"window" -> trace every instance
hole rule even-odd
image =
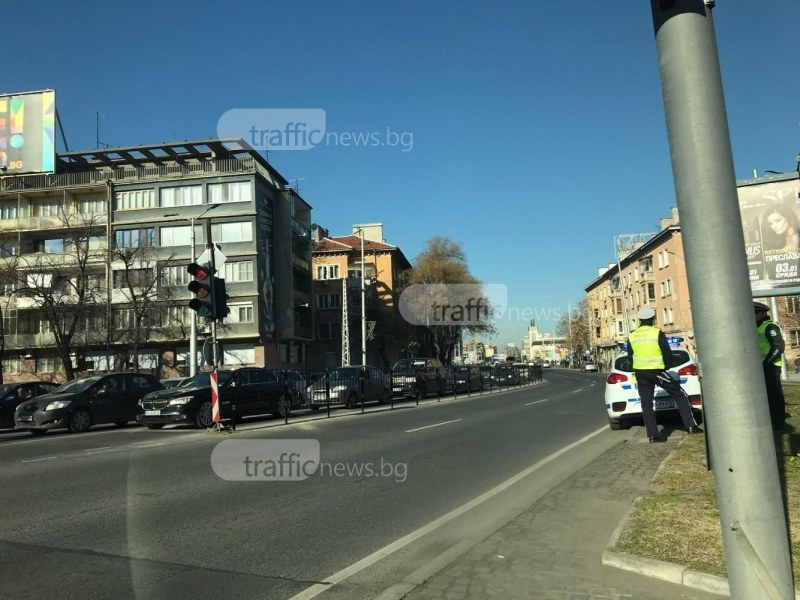
[[[160,189],[161,207],[176,207],[202,204],[202,186],[196,185],[194,186],[187,186],[164,188]]]
[[[317,297],[317,307],[320,309],[326,309],[341,308],[341,299],[340,294],[319,294]]]
[[[119,329],[132,330],[135,328],[135,314],[133,309],[119,309],[114,312],[114,326]]]
[[[7,257],[14,256],[19,254],[19,245],[16,241],[10,240],[8,241],[0,242],[0,257],[6,258]]]
[[[227,366],[234,365],[251,365],[255,363],[255,351],[253,345],[226,345],[223,350],[222,362]]]
[[[3,370],[4,374],[9,375],[15,375],[21,373],[21,360],[19,357],[9,358],[7,357],[3,359]]]
[[[4,220],[9,219],[17,219],[17,207],[16,203],[12,202],[2,202],[0,205],[0,219]]]
[[[36,247],[36,252],[47,253],[62,253],[66,251],[68,244],[66,240],[57,238],[55,239],[48,239],[37,242]]]
[[[800,296],[788,296],[787,299],[787,312],[792,313],[800,313]]]
[[[156,207],[154,189],[144,189],[142,190],[121,191],[116,193],[117,205],[117,210],[126,210],[148,208]]]
[[[358,262],[348,267],[348,277],[355,278],[360,278],[361,276],[362,266],[360,262]],[[375,265],[372,263],[367,263],[365,266],[365,277],[373,277],[375,270]]]
[[[227,318],[227,322],[232,323],[250,323],[254,322],[254,317],[253,302],[230,303],[229,301],[228,305],[230,309],[230,312]]]
[[[789,341],[791,347],[796,347],[800,346],[800,329],[793,329],[789,331]]]
[[[116,247],[121,248],[150,247],[155,245],[154,228],[143,228],[141,229],[117,230],[115,234]]]
[[[250,182],[243,181],[232,182],[208,185],[208,196],[210,204],[236,202],[250,202],[252,198]]]
[[[115,289],[128,289],[129,286],[147,288],[152,287],[154,276],[153,268],[132,268],[125,270],[116,270],[112,272],[112,287]]]
[[[80,199],[78,202],[78,212],[83,215],[101,214],[106,212],[105,207],[106,203],[104,198],[90,198]]]
[[[332,264],[330,265],[318,265],[316,271],[316,277],[318,280],[339,279],[339,264]]]
[[[113,363],[111,355],[104,353],[95,353],[91,354],[87,354],[85,358],[85,367],[87,371],[111,371],[112,369]]]
[[[337,339],[341,338],[341,323],[323,323],[318,325],[318,339]]]
[[[17,288],[17,280],[12,278],[13,279],[7,279],[0,283],[0,295],[10,294],[14,292]]]
[[[191,245],[191,225],[183,225],[179,226],[161,227],[159,231],[160,237],[160,246],[164,247],[179,246],[187,246]]]
[[[3,311],[3,320],[2,318],[3,331],[5,335],[14,335],[17,331],[17,311],[14,309],[7,309]],[[6,352],[6,356],[9,354]]]
[[[649,300],[653,300],[656,298],[655,293],[655,284],[653,283],[648,283],[647,286],[647,299]]]
[[[253,237],[252,225],[252,221],[242,221],[240,222],[220,223],[212,224],[212,238],[215,243],[226,243],[248,241],[252,241]]]
[[[249,282],[254,280],[254,270],[253,261],[236,261],[234,262],[226,262],[223,268],[223,275],[226,282]]]
[[[161,285],[168,286],[186,286],[192,280],[191,276],[188,272],[186,266],[169,266],[163,268],[161,275]]]
[[[65,214],[62,201],[56,200],[45,200],[33,204],[33,215],[36,217],[57,217]]]
[[[180,306],[169,306],[159,312],[161,326],[170,327],[178,327],[188,325],[191,321],[191,314],[194,312],[187,306],[182,305]]]
[[[43,356],[41,357],[37,357],[35,364],[36,373],[54,373],[60,371],[63,366],[60,359],[55,356]]]

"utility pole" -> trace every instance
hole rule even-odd
[[[731,596],[739,600],[794,599],[794,591],[788,534],[756,330],[734,170],[712,14],[713,0],[650,0],[653,19],[675,188],[679,210],[698,352],[703,361],[703,397],[716,490]]]

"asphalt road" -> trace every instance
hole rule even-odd
[[[488,395],[410,403],[359,411],[336,410],[329,420],[323,413],[297,417],[287,426],[276,420],[251,421],[231,435],[186,429],[100,428],[81,435],[53,433],[39,439],[16,433],[0,433],[0,597],[14,598],[175,598],[372,598],[408,573],[439,568],[511,519],[568,476],[620,439],[608,429],[602,399],[604,376],[547,369],[544,383]],[[224,481],[212,470],[211,453],[221,443],[250,441],[249,449],[287,448],[295,440],[305,448],[318,440],[323,466],[303,481],[268,481],[263,475],[244,481]]]

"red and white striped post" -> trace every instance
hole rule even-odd
[[[215,424],[219,426],[220,418],[218,392],[218,372],[215,370],[210,373],[211,391],[212,417]]]

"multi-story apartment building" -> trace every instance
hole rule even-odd
[[[302,365],[312,333],[311,290],[310,206],[287,185],[287,181],[265,160],[241,140],[228,139],[103,149],[57,154],[55,174],[11,175],[0,178],[0,308],[2,315],[3,363],[6,379],[63,376],[64,335],[69,335],[67,347],[75,372],[129,368],[133,365],[162,374],[187,372],[190,313],[187,266],[192,260],[192,239],[198,255],[207,244],[207,232],[226,260],[217,270],[226,279],[230,315],[218,328],[224,363],[285,367]],[[207,334],[204,319],[198,319],[201,338]]]
[[[600,275],[585,288],[589,304],[589,313],[586,317],[594,354],[605,364],[614,356],[620,344],[625,342],[629,333],[639,325],[635,315],[643,307],[652,307],[657,313],[656,323],[667,334],[683,337],[688,340],[693,336],[691,306],[679,223],[673,220],[662,223],[663,230],[625,256],[621,256],[619,262],[601,270]]]
[[[386,317],[392,315],[395,302],[395,290],[403,272],[412,266],[399,247],[387,243],[383,237],[383,224],[353,225],[352,234],[343,236],[330,236],[327,230],[319,228],[313,230],[312,256],[313,298],[316,331],[315,342],[309,352],[309,365],[319,369],[340,366],[345,359],[351,364],[361,364],[362,357],[361,296],[361,278],[363,273],[365,289],[367,320],[367,363],[386,368],[397,356],[397,351],[386,343]],[[387,311],[378,312],[376,302]],[[343,343],[344,329],[349,343]],[[362,240],[364,258],[362,263]],[[347,317],[345,329],[345,312]]]
[[[566,339],[562,337],[540,332],[535,324],[532,322],[528,329],[527,335],[523,337],[523,352],[529,361],[534,362],[539,362],[546,360],[553,362],[561,362],[563,354],[567,353],[566,344]]]

